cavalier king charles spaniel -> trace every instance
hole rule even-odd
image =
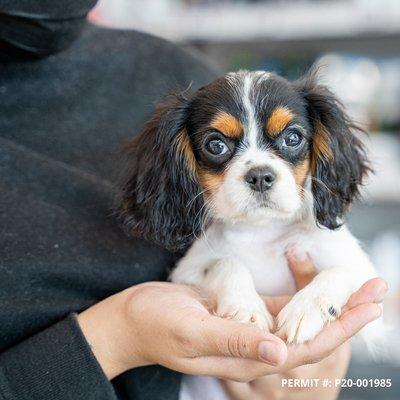
[[[158,107],[140,134],[128,143],[126,150],[128,165],[122,180],[119,200],[119,212],[127,232],[150,240],[172,251],[184,254],[170,276],[173,282],[199,286],[216,298],[215,315],[253,324],[277,334],[288,342],[301,343],[314,338],[327,322],[337,318],[351,294],[376,273],[368,257],[343,222],[344,215],[357,197],[364,178],[370,169],[362,144],[355,132],[359,128],[352,123],[331,91],[317,82],[315,72],[299,81],[291,82],[273,73],[261,71],[241,71],[228,74],[192,93],[172,95]],[[310,256],[319,273],[306,287],[296,293],[285,255],[289,248],[296,253]],[[276,295],[295,293],[292,299],[274,320],[259,294]]]

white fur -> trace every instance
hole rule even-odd
[[[335,231],[316,226],[309,179],[304,190],[298,188],[289,165],[266,148],[260,148],[256,140],[260,130],[256,123],[252,101],[254,82],[269,78],[269,74],[261,72],[251,73],[243,72],[228,74],[227,78],[238,97],[244,105],[247,116],[244,131],[245,138],[243,147],[227,168],[223,184],[208,197],[207,202],[213,221],[201,237],[196,240],[186,254],[178,263],[171,276],[171,280],[178,283],[197,285],[209,291],[217,300],[216,314],[222,317],[235,319],[241,322],[250,322],[261,328],[275,331],[290,342],[302,343],[313,338],[322,328],[326,322],[335,319],[328,311],[332,306],[338,315],[352,293],[368,280],[376,275],[374,268],[357,241],[345,226]],[[287,264],[285,253],[288,248],[292,248],[302,258],[307,253],[320,272],[308,286],[296,293],[294,281]],[[181,400],[220,398],[227,398],[216,378],[208,377],[184,377],[181,395]],[[247,169],[257,166],[265,166],[274,170],[277,178],[264,204],[260,204],[260,198],[251,191],[243,180]],[[295,294],[292,299],[277,317],[275,325],[259,294],[268,295]],[[368,340],[383,330],[381,321],[375,321],[375,326],[368,329]]]
[[[291,342],[301,343],[313,338],[322,328],[326,322],[334,319],[352,294],[365,282],[376,275],[374,268],[357,241],[345,226],[333,231],[317,226],[312,209],[312,198],[309,180],[304,188],[297,187],[292,171],[285,161],[265,148],[260,148],[257,139],[260,130],[257,126],[251,99],[254,80],[268,79],[269,74],[240,72],[228,75],[228,79],[243,103],[247,114],[244,128],[245,144],[226,170],[224,181],[207,199],[213,221],[201,238],[197,239],[187,253],[179,262],[171,276],[173,282],[197,285],[209,291],[217,300],[216,313],[221,316],[233,318],[243,322],[251,322],[264,329],[272,329],[272,318],[257,293],[267,295],[295,294],[295,288],[292,276],[288,268],[285,253],[289,246],[297,245],[297,252],[308,253],[316,267],[320,272],[311,283],[296,294],[277,317],[277,333]],[[254,166],[265,166],[274,170],[277,178],[267,197],[257,197],[244,180],[245,173]],[[333,307],[334,315],[328,311]]]
[[[269,295],[295,294],[295,285],[285,257],[286,248],[296,243],[298,256],[302,256],[307,252],[311,257],[320,272],[310,284],[296,294],[291,301],[279,314],[277,324],[280,330],[279,334],[291,341],[300,343],[313,338],[322,328],[325,322],[333,318],[327,313],[330,306],[334,306],[338,312],[353,292],[369,279],[375,276],[375,272],[368,258],[352,234],[344,226],[337,231],[318,228],[312,220],[285,221],[272,219],[264,225],[239,223],[229,224],[220,221],[212,224],[201,238],[195,242],[173,272],[171,278],[174,282],[197,285],[207,288],[217,299],[217,315],[234,318],[242,322],[250,322],[261,328],[270,330],[273,325],[269,312],[263,309],[261,300],[257,293]],[[214,377],[184,377],[182,399],[197,399],[195,388],[201,384],[203,398],[228,398],[221,395],[221,383]],[[363,329],[368,334],[366,343],[372,343],[371,338],[383,329],[380,320]],[[212,269],[204,277],[206,268]]]
[[[265,225],[257,224],[214,222],[207,230],[204,236],[196,241],[175,268],[171,276],[172,281],[179,283],[198,285],[210,291],[216,296],[218,303],[217,314],[223,316],[231,315],[234,319],[236,311],[239,320],[243,321],[243,314],[248,315],[247,321],[251,322],[252,317],[258,325],[264,328],[270,328],[270,317],[267,313],[264,319],[259,317],[260,309],[259,301],[255,300],[256,293],[267,295],[295,294],[294,281],[288,268],[285,253],[288,247],[295,244],[300,252],[307,252],[320,272],[310,284],[296,294],[288,305],[282,310],[277,319],[281,334],[287,337],[289,341],[302,342],[313,338],[322,328],[325,322],[333,318],[327,313],[330,306],[334,306],[338,313],[353,292],[369,279],[376,276],[373,266],[364,252],[345,226],[334,232],[317,226],[310,218],[305,221],[284,221],[271,219]]]

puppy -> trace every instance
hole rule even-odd
[[[327,88],[317,83],[315,72],[294,83],[272,73],[261,71],[240,71],[227,74],[190,95],[173,95],[160,105],[142,131],[127,146],[128,167],[122,182],[119,212],[128,233],[146,238],[174,252],[185,252],[170,276],[173,282],[200,286],[216,298],[216,314],[275,332],[289,342],[301,343],[311,339],[323,328],[324,324],[337,318],[351,294],[376,273],[366,254],[343,223],[343,218],[353,201],[358,198],[360,186],[370,170],[362,144],[354,133],[357,128],[346,115],[340,103]],[[309,255],[320,272],[307,287],[297,292],[284,255],[290,246],[294,252]],[[258,294],[277,295],[295,293],[292,299],[274,320]]]

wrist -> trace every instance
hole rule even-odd
[[[110,297],[92,306],[78,315],[78,320],[81,330],[98,362],[109,380],[117,376],[130,369],[149,364],[140,356],[140,350],[135,342],[134,333],[129,323],[129,316],[127,310],[127,302],[129,298],[129,289]]]

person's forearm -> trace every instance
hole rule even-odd
[[[128,304],[132,289],[127,289],[98,303],[79,314],[78,319],[79,325],[97,360],[106,375],[110,380],[124,372],[130,369],[150,364],[140,356],[139,350],[136,345],[134,336],[130,334],[131,329],[127,322]]]
[[[79,327],[75,315],[71,315],[65,319],[32,336],[0,353],[0,399],[11,400],[29,399],[34,400],[75,400],[79,399],[92,400],[117,400],[112,386],[95,359]]]

